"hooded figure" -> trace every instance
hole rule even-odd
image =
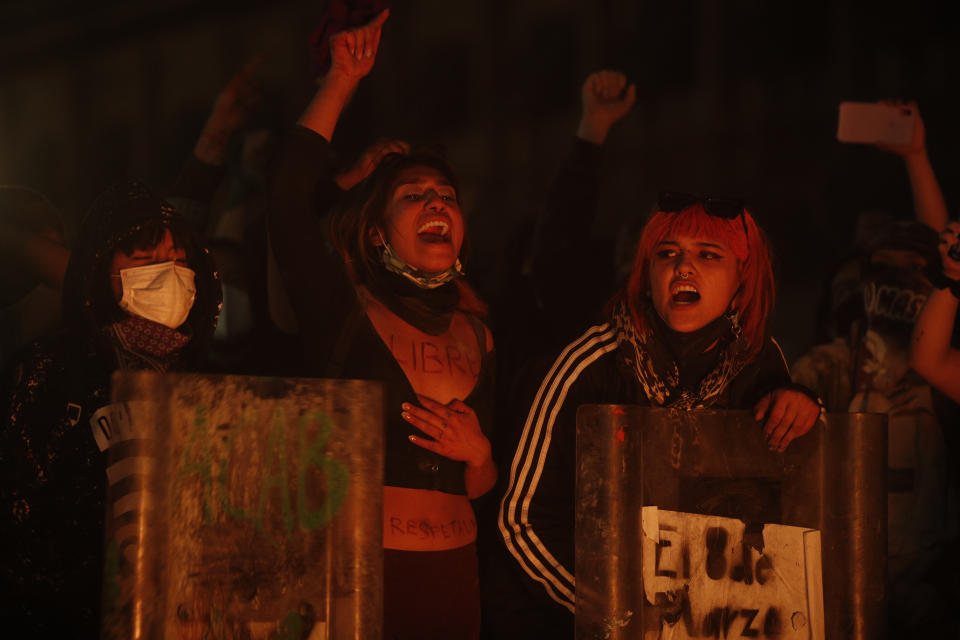
[[[949,490],[946,439],[950,420],[932,387],[909,366],[909,345],[915,322],[932,288],[930,274],[941,270],[936,232],[922,223],[910,221],[888,221],[861,235],[856,244],[857,260],[845,270],[843,296],[834,296],[833,313],[839,336],[830,343],[816,346],[793,366],[793,380],[817,390],[830,411],[884,413],[888,419],[888,595],[891,628],[914,629],[919,624],[946,624],[944,600],[936,585],[942,580],[942,554],[956,526],[954,499]]]
[[[62,307],[66,332],[31,345],[16,364],[5,424],[0,431],[0,528],[4,533],[0,564],[0,617],[41,636],[94,637],[98,634],[104,539],[103,525],[107,459],[93,435],[98,421],[110,407],[110,377],[116,370],[194,370],[214,331],[220,304],[220,286],[208,254],[198,237],[170,205],[136,182],[111,188],[96,200],[83,224],[66,272]]]

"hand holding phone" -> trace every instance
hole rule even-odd
[[[838,141],[848,143],[873,144],[900,147],[910,146],[914,141],[914,130],[918,114],[915,105],[910,105],[888,103],[842,102],[839,107],[839,115],[837,133]]]
[[[960,242],[957,242],[948,249],[947,254],[950,259],[955,261],[960,262]]]
[[[940,232],[940,240],[938,248],[943,262],[943,276],[949,280],[960,281],[960,270],[957,265],[960,263],[960,223],[954,221],[948,223],[945,229]]]

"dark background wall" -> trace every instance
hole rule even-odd
[[[539,210],[552,174],[569,145],[579,114],[579,86],[590,70],[622,68],[638,86],[638,106],[610,135],[603,197],[597,222],[581,232],[612,236],[648,211],[661,187],[744,195],[772,238],[779,256],[780,293],[775,327],[791,360],[813,344],[814,306],[830,266],[850,244],[858,212],[880,208],[904,217],[912,215],[908,181],[900,158],[865,147],[841,145],[834,140],[838,102],[897,97],[917,99],[927,125],[929,152],[950,206],[960,198],[956,66],[959,59],[956,22],[947,19],[945,2],[890,5],[819,0],[802,3],[742,1],[547,0],[407,0],[395,3],[374,72],[362,86],[337,133],[336,144],[347,158],[381,135],[445,143],[461,175],[475,240],[476,274],[489,272],[512,233]],[[312,93],[307,39],[326,3],[174,0],[84,3],[61,0],[21,0],[0,6],[0,183],[22,183],[43,190],[75,223],[98,191],[118,178],[137,177],[161,188],[173,181],[219,89],[250,56],[261,52],[275,121],[292,123]]]

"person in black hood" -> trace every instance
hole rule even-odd
[[[203,242],[171,206],[138,182],[114,186],[98,198],[83,223],[66,271],[62,306],[66,328],[60,335],[33,343],[15,364],[5,423],[0,431],[0,524],[4,540],[0,565],[0,617],[17,627],[47,636],[85,638],[98,636],[104,540],[103,524],[106,483],[106,456],[94,436],[100,422],[109,415],[110,377],[116,370],[194,370],[213,334],[220,307],[220,284]]]

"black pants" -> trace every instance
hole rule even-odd
[[[462,547],[443,551],[404,551],[384,549],[384,640],[473,640],[479,637],[480,621],[480,602],[477,551],[475,542]]]

